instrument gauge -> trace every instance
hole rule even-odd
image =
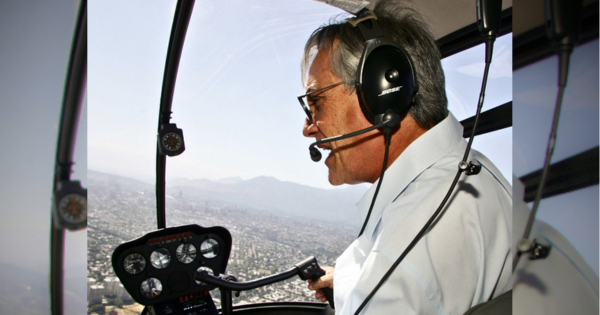
[[[193,244],[189,243],[182,243],[177,247],[176,252],[176,259],[182,263],[187,264],[191,263],[196,257],[197,255],[197,250],[195,246]]]
[[[123,266],[126,272],[133,275],[138,274],[143,271],[146,265],[146,261],[145,259],[141,254],[137,253],[133,253],[126,256],[123,263]]]
[[[81,224],[87,220],[87,201],[86,197],[79,194],[69,194],[60,199],[58,204],[59,214],[67,221],[71,223],[77,224]]]
[[[151,253],[150,258],[151,265],[158,269],[163,269],[169,266],[171,260],[171,256],[167,248],[158,248]]]
[[[182,145],[183,142],[181,137],[177,133],[173,132],[169,132],[162,137],[162,143],[165,149],[169,151],[176,151],[180,149]]]
[[[87,226],[87,190],[82,187],[80,181],[60,181],[57,185],[56,190],[53,195],[52,206],[52,213],[54,225],[58,228],[74,231],[82,229]]]
[[[158,136],[158,144],[159,153],[163,155],[172,156],[176,156],[184,152],[185,146],[183,134],[182,129],[177,128],[176,124],[169,123],[160,126],[160,130]]]
[[[204,271],[208,273],[206,274],[213,275],[214,275],[214,273],[212,269],[208,267],[204,266],[202,266],[198,268],[196,272],[199,273],[203,272]],[[195,280],[197,284],[201,285],[205,285],[207,284],[200,281],[196,280]]]
[[[141,283],[140,290],[142,295],[146,298],[151,299],[155,298],[161,294],[162,290],[162,285],[161,281],[155,278],[148,278]]]
[[[207,239],[201,243],[200,250],[202,254],[205,258],[210,259],[216,257],[220,252],[220,245],[218,241],[212,238]]]

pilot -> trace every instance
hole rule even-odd
[[[436,42],[418,14],[397,1],[380,0],[373,11],[386,37],[405,50],[412,60],[418,83],[418,90],[409,109],[391,135],[387,167],[372,212],[363,232],[337,259],[335,268],[326,268],[326,275],[315,281],[309,281],[308,288],[315,291],[315,297],[325,303],[326,299],[321,289],[327,287],[334,289],[335,314],[353,314],[418,233],[441,203],[449,189],[468,145],[462,136],[464,128],[448,110],[444,75]],[[471,150],[467,160],[479,162],[482,166],[480,174],[468,176],[463,172],[455,189],[438,218],[362,310],[361,314],[462,314],[473,306],[491,299],[511,289],[511,194],[511,186],[494,165],[481,153]],[[357,67],[363,50],[364,39],[359,29],[344,21],[336,21],[317,29],[307,41],[302,59],[303,82],[307,93],[316,91],[305,98],[311,111],[303,127],[304,136],[320,140],[357,131],[372,126],[361,110],[355,87]],[[377,129],[355,137],[319,145],[320,149],[330,151],[324,163],[328,168],[328,179],[332,185],[374,183],[357,205],[361,219],[365,220],[381,174],[385,152],[385,143],[382,129]]]

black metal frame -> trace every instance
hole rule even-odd
[[[547,198],[572,191],[599,184],[599,163],[599,147],[596,147],[550,165],[545,186],[542,194],[542,198]],[[541,177],[542,170],[540,169],[520,177],[525,187],[524,202],[530,202],[534,201]]]
[[[512,126],[512,101],[506,103],[481,113],[479,119],[475,136],[491,132],[510,127]],[[463,128],[463,137],[466,138],[470,137],[475,122],[475,118],[474,116],[461,121]]]
[[[305,314],[310,314],[321,315],[325,314],[324,311],[327,307],[327,304],[314,302],[273,302],[271,303],[262,303],[242,305],[233,306],[232,311],[234,314],[259,315],[296,315],[300,313]]]
[[[173,97],[178,69],[184,42],[188,26],[191,16],[195,0],[178,0],[173,22],[167,54],[166,62],[161,95],[160,108],[158,124],[158,133],[162,125],[169,124]],[[160,153],[158,140],[157,143],[156,168],[156,190],[157,212],[157,221],[158,229],[165,228],[166,224],[165,203],[166,185],[165,181],[166,175],[166,156]]]
[[[87,1],[83,0],[80,5],[70,55],[63,96],[63,100],[55,163],[55,167],[53,191],[56,191],[59,182],[70,180],[76,134],[81,108],[85,93],[87,65]],[[51,311],[53,315],[63,315],[63,286],[64,246],[65,230],[55,226],[54,220],[51,220],[50,275],[50,285]]]

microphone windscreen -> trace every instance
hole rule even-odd
[[[321,152],[317,149],[316,148],[311,146],[310,149],[309,147],[311,159],[315,162],[319,162],[322,157]]]

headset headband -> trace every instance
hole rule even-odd
[[[354,27],[358,27],[365,40],[365,42],[371,39],[384,37],[383,33],[377,22],[369,24],[373,27],[368,28],[364,22],[369,20],[373,20],[377,21],[378,18],[374,12],[368,10],[364,10],[359,12],[356,17],[352,18],[345,19]]]

